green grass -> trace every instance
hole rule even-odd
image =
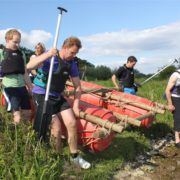
[[[7,113],[1,108],[0,113],[2,116],[0,122],[0,179],[66,179],[70,178],[79,179],[103,179],[108,179],[113,176],[113,173],[119,169],[124,163],[133,161],[137,155],[146,152],[150,147],[150,139],[153,138],[162,137],[172,130],[172,115],[168,112],[162,115],[156,115],[156,120],[150,129],[131,127],[127,128],[122,134],[117,134],[108,149],[100,153],[94,154],[84,150],[81,151],[82,156],[93,164],[91,170],[81,170],[69,163],[69,152],[66,143],[64,145],[63,154],[59,154],[52,149],[49,145],[44,143],[40,144],[36,139],[32,126],[28,123],[22,123],[15,128],[11,123],[12,119],[11,115]],[[151,81],[143,86],[144,87],[139,88],[138,95],[161,103],[165,103],[165,101],[162,97],[166,85],[166,81]],[[109,87],[113,87],[111,80],[107,81],[97,81],[96,83]]]

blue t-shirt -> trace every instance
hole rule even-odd
[[[71,77],[78,77],[79,75],[79,73],[76,61],[74,59],[69,61],[63,60],[62,59],[62,63],[65,64],[70,64],[70,72],[69,72]],[[45,94],[46,90],[46,89],[43,88],[36,85],[35,85],[32,91],[33,93],[40,94]],[[39,67],[43,69],[42,70],[47,72],[49,71],[51,59],[48,59],[45,61],[44,62],[42,67]],[[57,69],[59,65],[59,60],[57,56],[56,56],[54,60],[53,72],[55,72]],[[59,96],[60,94],[56,92],[51,92],[50,90],[49,95],[55,96]]]

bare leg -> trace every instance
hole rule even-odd
[[[65,110],[61,112],[60,113],[65,126],[67,129],[68,138],[68,142],[70,150],[70,153],[76,153],[78,152],[77,143],[77,129],[76,120],[74,116],[74,114],[72,110],[73,109],[68,109],[66,110]]]
[[[180,135],[179,137],[180,133],[177,131],[175,131],[175,143],[179,143],[180,141]]]
[[[13,123],[16,125],[20,123],[21,117],[21,112],[19,111],[14,111],[13,114]]]
[[[62,150],[61,143],[61,124],[59,119],[57,115],[53,115],[52,117],[51,128],[51,141],[57,152],[60,152]]]

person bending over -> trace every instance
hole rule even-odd
[[[135,86],[134,79],[134,66],[136,65],[137,61],[136,57],[132,56],[129,56],[127,60],[127,63],[120,67],[119,68],[112,76],[112,81],[115,87],[126,93],[132,94],[135,95],[137,90],[137,87]],[[120,82],[118,83],[117,84],[117,79]]]
[[[51,136],[55,137],[56,141],[56,148],[58,149],[60,148],[61,134],[61,122],[59,117],[61,117],[64,124],[67,130],[68,138],[68,142],[70,150],[71,155],[71,159],[74,163],[78,164],[81,168],[86,169],[90,168],[91,164],[83,159],[78,153],[77,142],[77,127],[75,115],[79,116],[79,104],[81,93],[81,88],[78,69],[76,63],[74,59],[76,55],[81,47],[81,42],[78,38],[74,37],[68,37],[64,42],[61,49],[58,51],[53,48],[39,56],[32,58],[28,64],[27,63],[27,68],[30,70],[37,68],[40,63],[44,64],[38,68],[37,75],[34,80],[34,84],[33,93],[37,103],[37,113],[35,118],[34,129],[40,134],[40,122],[43,106],[45,96],[46,86],[48,78],[48,74],[50,65],[50,60],[53,55],[55,57],[54,62],[52,77],[49,96],[49,105],[48,107],[50,121],[52,116],[51,127]],[[66,100],[61,93],[64,91],[66,80],[70,77],[72,81],[75,88],[75,96],[73,106],[72,110]]]

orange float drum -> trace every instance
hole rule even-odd
[[[112,129],[106,129],[100,125],[94,124],[82,118],[77,118],[77,126],[78,140],[78,144],[82,146],[92,152],[100,152],[108,148],[112,142],[112,141],[114,137],[115,133],[110,130]],[[84,112],[90,115],[92,115],[100,118],[104,121],[104,125],[107,121],[113,122],[117,122],[115,118],[110,111],[100,108],[102,107],[97,107],[90,104],[84,102],[80,102],[80,109]],[[65,129],[64,125],[63,127],[62,125],[63,133],[66,137]],[[72,100],[68,99],[67,99],[70,104],[72,104]]]

